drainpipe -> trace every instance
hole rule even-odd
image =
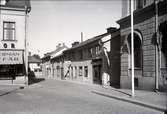
[[[28,85],[28,47],[27,34],[27,15],[28,17],[27,12],[28,14],[27,10],[27,6],[25,6],[25,42],[24,40],[25,46],[25,72],[26,70],[25,77],[25,85]]]
[[[159,46],[158,35],[158,0],[154,0],[155,6],[155,31],[156,43],[155,48],[156,54],[155,52],[156,62],[156,67],[154,68],[156,68],[155,72],[156,70],[155,75],[155,91],[158,91],[159,87],[158,85],[159,85],[158,81],[159,73],[159,51],[158,44]]]

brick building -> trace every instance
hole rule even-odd
[[[155,89],[156,83],[156,76],[158,76],[158,85],[159,89],[166,90],[167,80],[167,44],[167,35],[166,37],[167,29],[167,1],[165,0],[158,0],[158,3],[156,4],[155,0],[135,0],[134,3],[134,53],[135,81],[135,87],[139,89]],[[122,88],[130,88],[131,86],[131,38],[130,31],[131,27],[130,22],[131,22],[130,17],[130,0],[122,0],[122,17],[121,19],[117,21],[120,26],[121,40],[121,67],[120,84]],[[158,33],[156,30],[156,25],[158,25]]]

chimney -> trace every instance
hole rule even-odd
[[[61,43],[60,43],[55,47],[57,48],[61,47]]]
[[[81,32],[81,42],[83,42],[83,32]]]
[[[112,33],[117,31],[117,28],[115,27],[110,27],[108,28],[107,29],[107,33]]]
[[[79,42],[75,41],[77,42],[72,43],[72,47],[73,47],[79,44]]]

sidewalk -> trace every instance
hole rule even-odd
[[[111,98],[118,100],[125,101],[125,102],[134,103],[134,104],[150,108],[161,111],[165,112],[167,109],[167,93],[163,92],[143,91],[145,90],[135,90],[135,95],[133,98],[131,95],[131,90],[129,89],[118,89],[110,87],[106,88],[100,87],[96,88],[94,88],[91,92],[96,94]]]
[[[88,90],[95,94],[96,94],[107,97],[122,101],[131,103],[156,110],[165,112],[167,109],[167,93],[163,92],[157,92],[142,90],[135,90],[135,95],[133,98],[131,95],[131,89],[117,89],[110,86],[106,88],[102,87],[101,85],[91,84],[84,83],[70,80],[57,80],[60,81],[74,83],[76,84],[83,85],[87,88],[89,88]]]
[[[22,86],[16,85],[0,85],[0,96],[6,95],[11,93],[19,89],[21,89]]]

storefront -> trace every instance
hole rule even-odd
[[[15,79],[17,75],[18,76],[23,76],[25,73],[24,58],[24,51],[22,50],[7,50],[1,49],[0,52],[0,68],[1,66],[0,71],[0,79]]]

